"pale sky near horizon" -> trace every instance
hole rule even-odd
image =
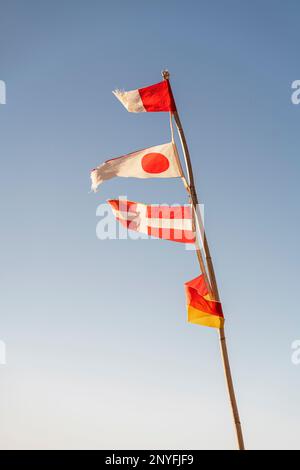
[[[167,142],[170,138],[168,115],[164,113],[128,114],[111,92],[114,88],[133,89],[161,81],[160,71],[167,67],[191,152],[198,191],[205,208],[205,221],[225,313],[229,352],[247,449],[300,449],[299,426],[300,365],[292,364],[292,342],[300,338],[298,290],[299,274],[299,137],[300,107],[291,103],[291,83],[300,78],[298,51],[300,3],[293,0],[164,1],[158,2],[75,0],[0,0],[0,79],[6,82],[8,102],[0,107],[1,203],[1,254],[0,339],[6,343],[7,365],[0,365],[0,449],[234,449],[235,439],[226,391],[216,330],[187,324],[183,283],[199,274],[195,255],[179,244],[158,240],[98,240],[96,234],[98,204],[120,195],[146,203],[187,203],[181,181],[116,178],[103,184],[98,194],[90,194],[89,170],[108,158]]]

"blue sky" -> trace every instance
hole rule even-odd
[[[199,196],[205,207],[205,221],[226,318],[228,345],[247,448],[298,448],[300,366],[291,364],[291,343],[300,336],[298,299],[299,235],[299,163],[298,150],[300,107],[291,103],[291,83],[300,77],[298,54],[300,5],[295,1],[170,1],[134,2],[1,0],[0,77],[7,85],[7,105],[0,105],[1,199],[1,262],[2,280],[0,336],[7,346],[7,364],[0,366],[1,448],[182,448],[235,448],[235,440],[221,363],[216,330],[187,324],[183,283],[199,274],[195,255],[178,244],[157,240],[98,240],[96,236],[96,207],[107,199],[121,195],[147,203],[186,203],[186,194],[179,180],[114,179],[104,184],[96,195],[90,194],[89,170],[105,159],[170,140],[167,114],[128,114],[110,92],[116,88],[131,89],[158,82],[162,68],[169,68],[173,89],[191,151]]]

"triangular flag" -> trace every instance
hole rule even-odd
[[[118,90],[112,91],[115,95],[129,112],[136,112],[134,113],[143,112],[172,112],[176,111],[176,106],[168,80],[163,81],[147,87],[129,91],[122,91]]]
[[[221,303],[212,299],[206,285],[204,276],[202,274],[196,278],[185,283],[185,288],[187,304],[188,318],[188,322],[221,329],[224,325],[224,318]]]
[[[116,218],[124,227],[150,236],[177,242],[186,243],[195,243],[195,234],[193,229],[192,212],[190,205],[180,206],[160,205],[156,204],[148,205],[127,200],[117,199],[108,201]]]
[[[174,143],[168,143],[137,151],[124,156],[108,160],[96,168],[91,172],[92,186],[92,190],[96,191],[97,188],[103,181],[108,180],[116,176],[125,177],[148,178],[167,178],[180,177],[183,175],[176,147]]]

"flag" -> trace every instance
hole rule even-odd
[[[177,242],[188,243],[195,243],[195,234],[193,228],[191,207],[189,205],[181,206],[157,205],[156,204],[148,205],[127,200],[117,199],[108,201],[117,220],[126,228],[155,237]]]
[[[221,303],[212,299],[207,288],[204,276],[202,274],[196,278],[185,283],[185,288],[187,304],[188,318],[188,322],[221,329],[224,325],[224,318]]]
[[[96,168],[92,170],[91,174],[92,186],[92,190],[96,191],[97,187],[105,180],[108,180],[116,176],[126,177],[147,178],[162,178],[181,177],[183,174],[175,143],[168,143],[137,151],[124,156],[108,160]]]
[[[176,111],[176,107],[171,88],[168,81],[166,80],[147,87],[129,91],[123,91],[117,90],[113,91],[114,95],[118,98],[128,111],[137,113],[140,112],[172,112]]]

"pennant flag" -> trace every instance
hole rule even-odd
[[[148,178],[164,178],[181,177],[183,174],[175,143],[168,143],[137,151],[124,156],[108,160],[96,168],[92,170],[91,174],[92,186],[92,190],[96,191],[97,187],[105,180],[108,180],[116,176],[125,177]]]
[[[141,112],[172,112],[176,111],[176,106],[168,80],[163,81],[147,87],[129,91],[123,91],[117,90],[113,91],[114,95],[118,98],[127,110],[127,111],[136,113]]]
[[[185,283],[185,288],[187,304],[188,318],[189,322],[205,326],[214,327],[219,329],[224,326],[224,318],[221,303],[213,300],[211,297],[207,288],[204,276],[202,274],[196,278]]]
[[[153,236],[159,238],[177,242],[188,243],[195,243],[195,234],[193,230],[192,215],[191,207],[189,205],[183,206],[155,205],[149,205],[120,199],[115,200],[108,200],[109,203],[117,220],[126,228]]]

